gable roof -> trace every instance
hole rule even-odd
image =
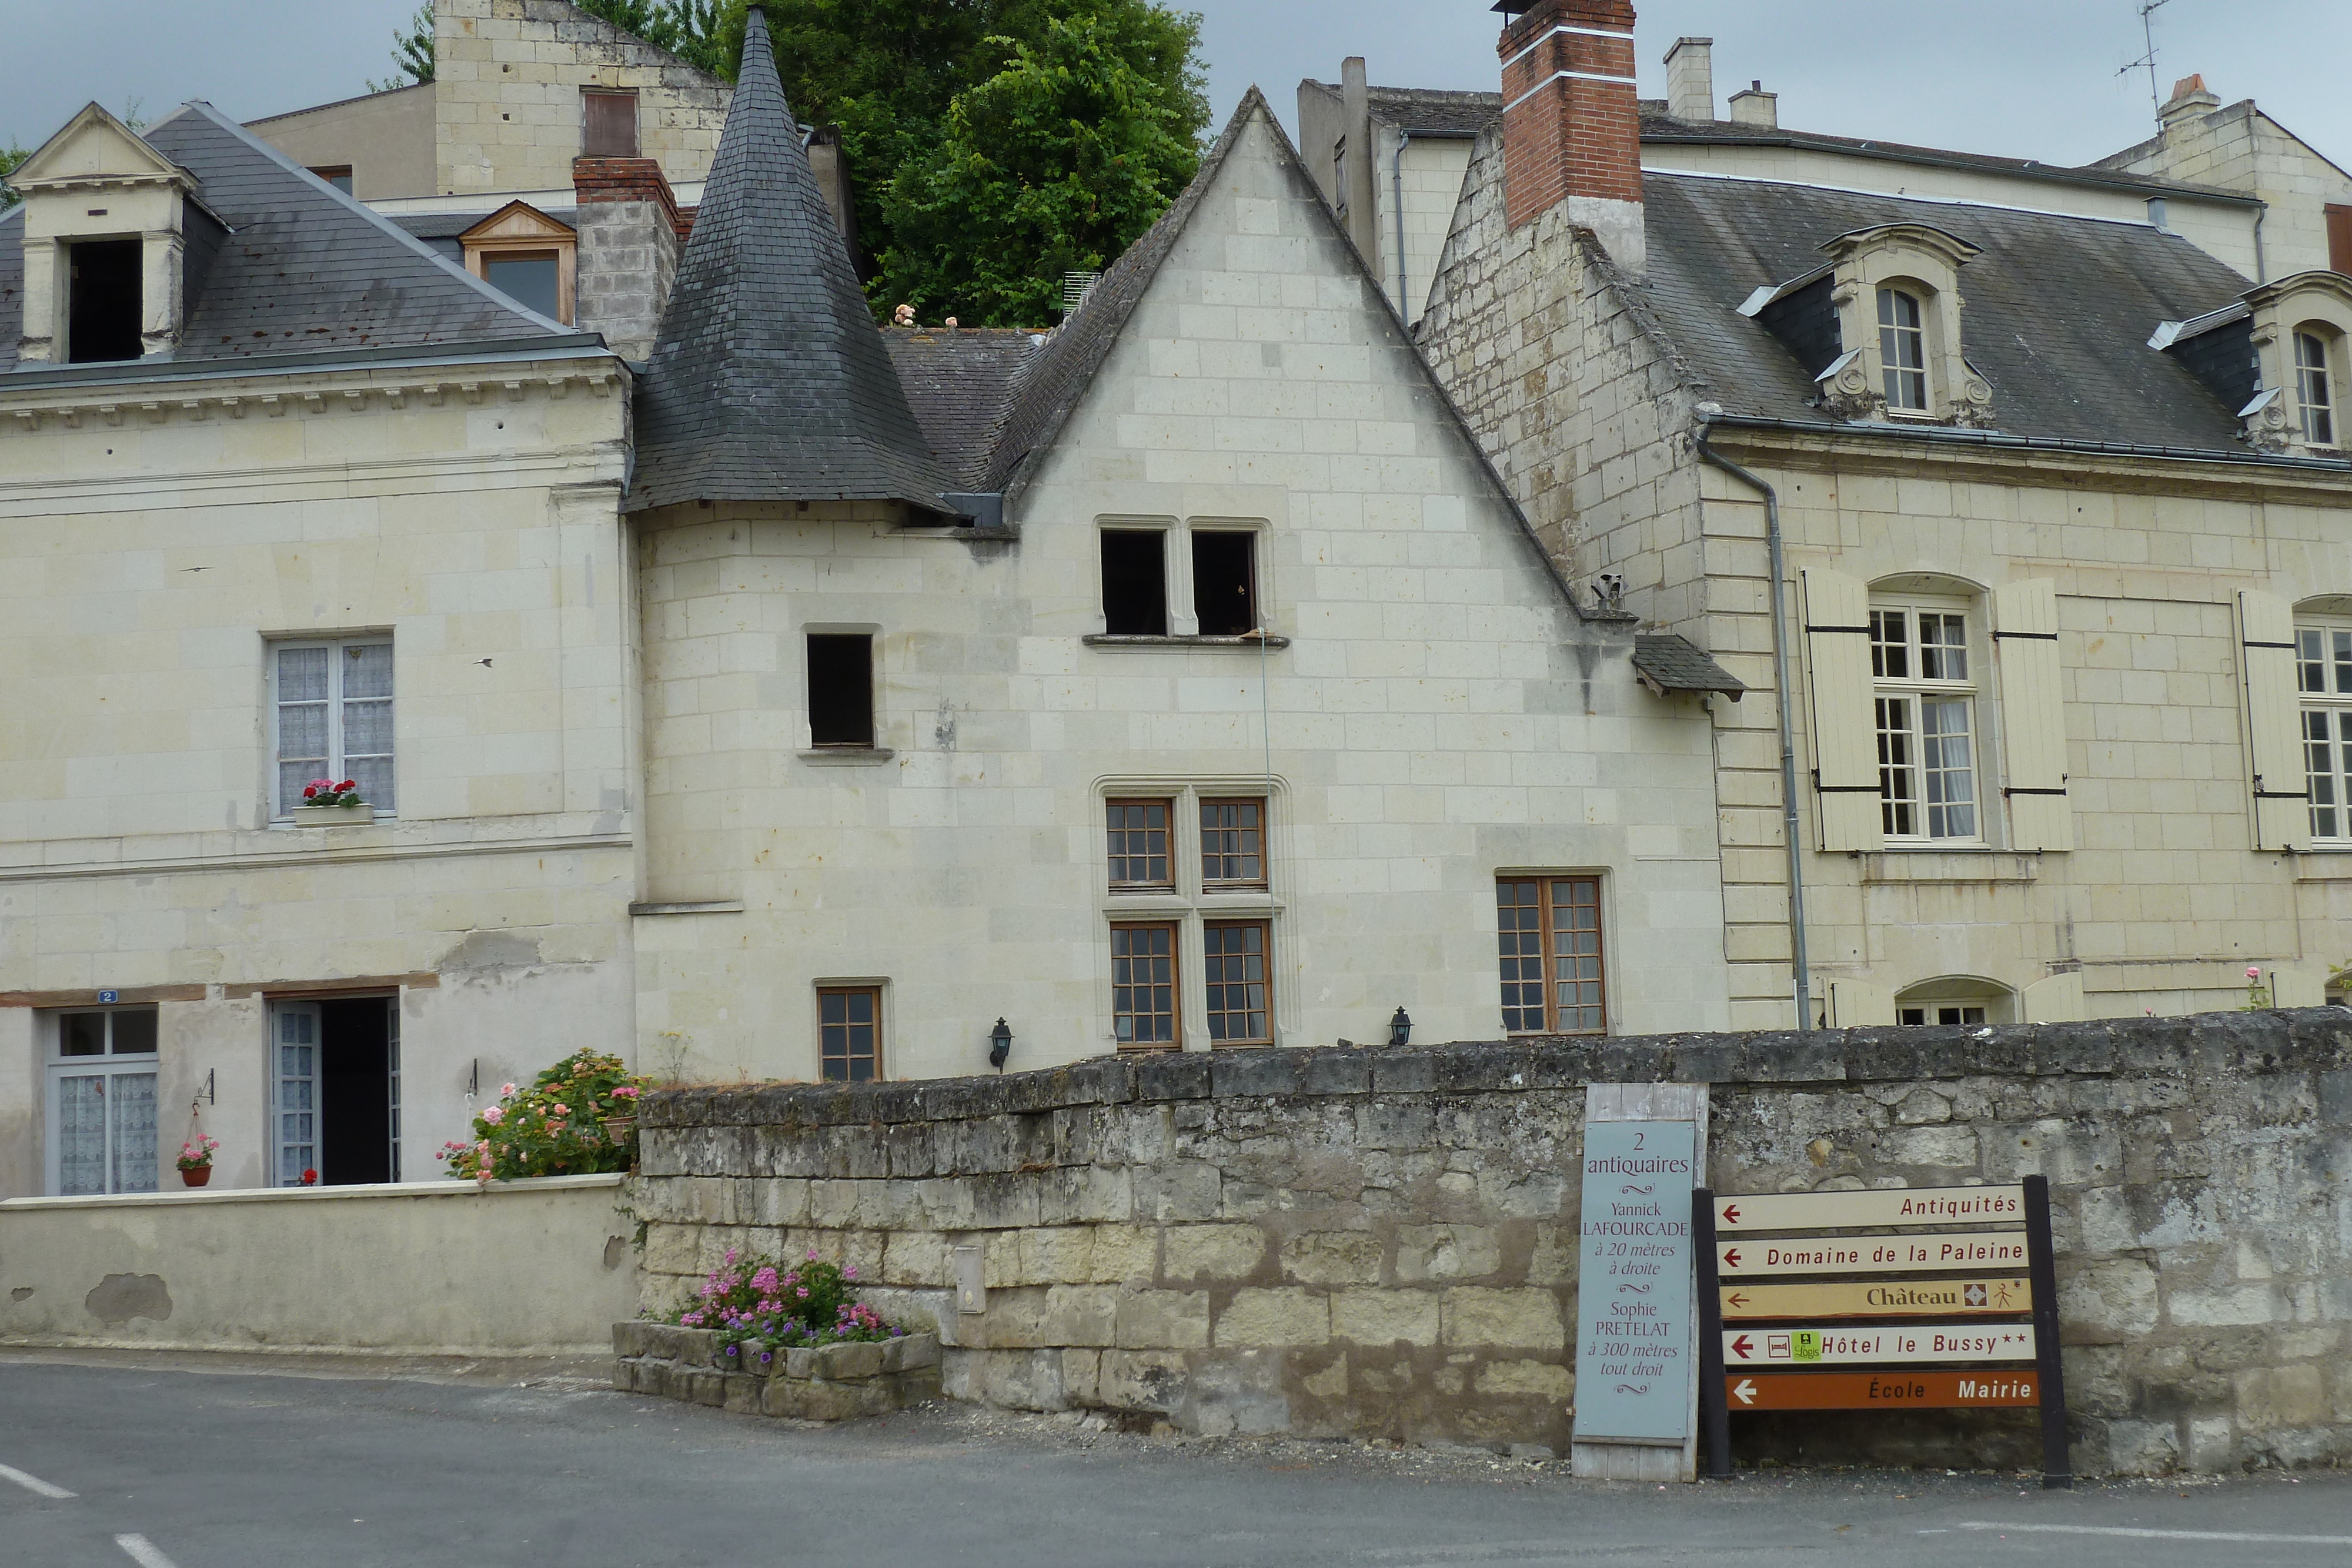
[[[812,170],[774,63],[763,9],[751,7],[743,60],[727,123],[640,390],[636,412],[637,459],[624,510],[634,512],[687,501],[891,500],[939,513],[947,480],[915,420]]]
[[[1845,421],[1812,404],[1816,371],[1738,306],[1760,285],[1780,283],[1820,269],[1822,245],[1845,233],[1889,224],[1927,224],[1982,248],[1967,268],[1963,341],[1969,364],[1991,384],[1993,422],[2005,434],[2073,442],[2247,455],[2233,411],[2177,359],[2147,346],[2158,322],[2185,320],[2238,300],[2245,279],[2183,238],[2145,225],[1756,182],[1650,172],[1644,176],[1649,278],[1636,287],[1696,379],[1695,390],[1732,414],[1843,428]]]
[[[17,365],[22,313],[24,209],[0,219],[0,371],[145,375],[165,362],[177,369],[215,363],[258,368],[276,358],[439,347],[581,348],[595,340],[529,311],[458,267],[390,221],[322,182],[205,104],[193,101],[147,129],[143,141],[197,180],[201,202],[228,227],[191,293],[179,347],[168,357],[103,366]]]

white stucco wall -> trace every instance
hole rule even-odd
[[[611,1323],[635,1315],[638,1269],[622,1176],[602,1176],[478,1185],[456,1180],[370,1187],[235,1193],[180,1190],[155,1197],[0,1200],[0,1344],[262,1352],[339,1351],[408,1354],[595,1354],[609,1349]]]
[[[1597,871],[1604,877],[1612,1028],[1629,1032],[1721,1027],[1727,1014],[1708,727],[1698,702],[1651,698],[1633,679],[1626,631],[1580,623],[1442,406],[1317,198],[1261,121],[1251,124],[1017,512],[1017,543],[970,543],[845,508],[719,508],[653,517],[641,527],[652,898],[741,902],[743,909],[638,922],[641,1051],[654,1071],[699,1077],[817,1077],[816,985],[847,979],[885,981],[887,1077],[978,1071],[999,1015],[1015,1032],[1015,1069],[1112,1051],[1108,925],[1116,918],[1183,915],[1186,1042],[1205,1048],[1199,912],[1272,913],[1281,1041],[1378,1040],[1400,1004],[1423,1040],[1498,1035],[1495,883],[1497,871]],[[1264,621],[1289,647],[1101,646],[1098,529],[1108,520],[1176,528],[1172,631],[1190,631],[1183,529],[1201,523],[1256,529]],[[1271,894],[1227,901],[1108,893],[1103,802],[1111,794],[1269,793],[1275,841]],[[880,758],[856,767],[808,757],[802,635],[811,628],[877,628]]]

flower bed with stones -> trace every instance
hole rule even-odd
[[[614,1324],[614,1389],[715,1406],[740,1413],[826,1422],[884,1414],[940,1396],[940,1349],[936,1333],[915,1333],[890,1340],[774,1351],[766,1366],[733,1366],[727,1336],[716,1332],[633,1320]]]

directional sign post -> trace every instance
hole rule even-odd
[[[2044,1442],[2046,1487],[2071,1486],[2047,1182],[2037,1175],[2016,1186],[1722,1197],[1702,1190],[1694,1194],[1693,1232],[1700,1270],[1702,1392],[1711,1477],[1730,1476],[1729,1416],[1733,1412],[2039,1408]]]

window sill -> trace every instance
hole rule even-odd
[[[2305,883],[2352,882],[2352,842],[2318,845],[2294,852],[2295,881]]]
[[[1989,847],[1947,848],[1901,846],[1863,854],[1863,883],[2028,883],[2039,881],[2040,862],[2037,853],[1996,851]]]
[[[339,808],[300,808],[289,816],[274,819],[268,825],[269,831],[289,831],[331,828],[367,827],[392,823],[397,820],[394,816],[369,809],[364,811],[354,810],[347,813]]]
[[[877,766],[890,762],[896,756],[892,748],[876,747],[840,747],[811,748],[798,753],[801,761],[821,766]]]
[[[628,907],[628,914],[634,917],[733,914],[745,913],[745,904],[740,901],[709,901],[704,902],[656,903],[633,903]]]
[[[1107,634],[1087,634],[1081,639],[1084,644],[1093,647],[1153,649],[1284,649],[1291,645],[1288,638],[1270,633],[1263,636],[1143,635]]]

